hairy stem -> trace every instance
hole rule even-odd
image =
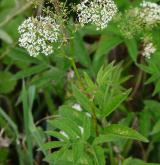
[[[95,108],[93,105],[92,109],[93,123],[95,128],[96,134],[97,137],[99,134],[98,126],[96,113]]]
[[[72,66],[77,78],[78,78],[79,81],[82,88],[84,88],[83,82],[82,81],[78,70],[75,62],[74,58],[73,58],[66,56],[65,57],[70,60]],[[95,128],[96,133],[97,137],[99,135],[98,126],[96,112],[94,106],[92,108],[93,124]],[[52,0],[51,2],[53,3],[57,14],[60,15],[61,13],[60,4],[59,0]],[[61,27],[63,32],[64,32],[65,38],[68,38],[66,32],[66,31],[63,27],[63,26]]]

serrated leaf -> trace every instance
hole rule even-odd
[[[57,148],[61,147],[67,143],[60,141],[51,141],[49,142],[48,142],[42,145],[41,148],[41,149],[46,150]]]
[[[86,95],[85,95],[81,92],[80,91],[76,86],[72,85],[72,87],[73,93],[78,103],[87,111],[91,112],[91,104],[89,100]]]
[[[64,153],[66,153],[68,146],[68,144],[64,144],[60,149],[61,150],[59,150],[47,155],[44,160],[51,163],[51,164],[55,163],[53,164],[58,165],[60,160],[61,160],[62,156],[63,158]]]
[[[62,106],[61,106],[59,110],[59,114],[63,117],[70,119],[74,121],[79,125],[80,125],[84,122],[83,121],[85,115],[84,112],[81,112],[74,109],[68,106],[64,105]]]
[[[95,90],[96,86],[86,72],[85,74],[84,72],[84,76],[85,82],[87,85],[87,92],[91,92]]]
[[[76,139],[76,138],[81,136],[81,132],[77,124],[73,121],[69,119],[65,118],[58,118],[60,119],[56,119],[52,121],[49,121],[50,124],[56,128],[58,128],[63,131],[72,139]]]
[[[94,139],[93,144],[94,145],[102,144],[108,142],[113,142],[119,140],[119,136],[117,136],[113,134],[108,134],[104,135],[100,135]]]
[[[105,165],[105,161],[104,150],[102,147],[98,146],[93,146],[92,151],[93,157],[94,155],[95,163],[93,164],[98,165]]]
[[[105,165],[105,160],[104,149],[102,147],[98,146],[95,147],[95,152],[97,156],[99,164],[98,162],[98,164],[101,165]]]
[[[87,116],[84,116],[83,127],[84,131],[83,129],[83,136],[82,136],[84,140],[88,140],[89,136],[90,138],[91,132],[91,118]]]
[[[76,165],[79,160],[83,154],[84,150],[84,145],[82,141],[78,141],[76,142],[72,145],[73,149],[72,148],[73,152],[73,156],[74,164]]]
[[[67,141],[68,141],[68,138],[61,133],[60,132],[52,131],[46,131],[46,134],[50,136],[54,137],[60,140]]]
[[[128,92],[124,92],[118,95],[112,97],[104,102],[103,111],[103,116],[105,117],[109,115],[115,110],[116,110],[117,107],[125,100],[126,100],[131,90],[126,91]]]
[[[124,138],[137,140],[145,142],[149,142],[147,141],[149,140],[142,135],[133,129],[130,128],[119,124],[111,124],[111,125],[107,127],[104,129],[105,133],[108,133],[116,135]]]

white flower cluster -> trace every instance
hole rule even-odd
[[[144,49],[142,53],[143,56],[149,59],[151,58],[151,55],[155,53],[156,49],[152,42],[148,43],[147,42],[144,46]]]
[[[23,22],[19,27],[18,30],[21,36],[20,35],[19,41],[19,45],[24,48],[29,52],[30,56],[34,56],[35,57],[39,54],[41,53],[46,55],[46,56],[53,53],[52,43],[58,41],[59,35],[60,33],[59,26],[55,21],[55,20],[48,16],[46,17],[38,16],[40,17],[30,17]]]
[[[142,10],[140,13],[140,17],[142,18],[143,22],[147,24],[148,25],[153,25],[159,22],[160,22],[160,5],[157,4],[152,2],[143,1],[140,5]]]
[[[117,7],[113,0],[93,0],[95,1],[84,0],[84,1],[77,5],[78,19],[81,25],[84,26],[84,24],[90,23],[96,25],[97,29],[98,30],[106,28],[108,24],[112,19],[113,17],[117,12]]]

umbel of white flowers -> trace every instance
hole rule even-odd
[[[19,41],[19,45],[27,50],[30,55],[35,57],[41,53],[46,55],[46,56],[53,53],[52,43],[57,42],[60,34],[59,27],[59,26],[54,19],[48,16],[46,17],[38,16],[40,17],[30,17],[23,22],[19,27],[18,30],[21,36],[20,35]]]
[[[112,19],[113,17],[117,12],[117,7],[113,0],[96,0],[92,1],[88,0],[84,0],[84,1],[77,5],[78,19],[79,23],[83,26],[88,23],[96,25],[97,29],[98,30],[106,28],[108,24]]]
[[[149,59],[152,57],[150,56],[156,52],[156,49],[152,42],[148,42],[150,43],[145,43],[144,45],[144,49],[142,53],[143,56]]]
[[[140,5],[142,10],[140,13],[140,16],[145,24],[149,25],[153,25],[159,23],[160,23],[160,5],[157,4],[152,2],[143,1]]]

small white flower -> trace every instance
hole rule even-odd
[[[66,132],[62,131],[58,132],[64,136],[64,137],[69,138]]]
[[[84,128],[80,126],[79,127],[79,128],[81,132],[82,135],[84,132]]]
[[[75,104],[71,107],[80,112],[82,112],[83,111],[80,105],[80,104],[77,103]],[[87,112],[85,112],[86,116],[91,117],[91,114]]]
[[[84,1],[77,5],[78,19],[81,25],[83,26],[85,24],[90,23],[96,25],[97,29],[98,30],[106,28],[108,24],[112,19],[113,17],[117,12],[117,7],[114,2],[113,0],[93,0],[95,1],[84,0]]]
[[[61,134],[68,139],[69,139],[69,138],[68,134],[64,131],[60,131],[59,133]],[[80,126],[77,127],[80,129],[81,134],[85,133],[84,132],[84,128]],[[63,139],[58,139],[61,141],[63,141]],[[76,137],[79,138],[79,136]]]
[[[41,53],[45,54],[46,56],[53,53],[52,44],[52,43],[57,42],[60,34],[59,26],[54,19],[48,16],[46,17],[38,16],[40,17],[30,17],[23,22],[19,27],[18,30],[20,34],[19,43],[20,46],[24,48],[29,52],[30,56],[34,56],[34,57]]]
[[[154,45],[152,44],[154,43],[147,43],[145,44],[144,45],[144,49],[142,53],[143,56],[149,59],[151,58],[151,55],[155,53],[156,49]]]
[[[82,110],[81,106],[79,106],[81,105],[77,103],[73,105],[72,108],[74,108],[76,110],[81,112]]]
[[[142,10],[140,13],[140,16],[145,24],[149,25],[153,25],[159,22],[160,22],[160,5],[157,4],[152,2],[143,1],[140,5]]]
[[[73,70],[69,70],[67,74],[67,79],[69,80],[73,79],[75,74]]]

